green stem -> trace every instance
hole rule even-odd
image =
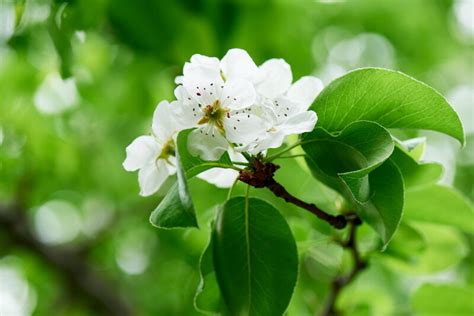
[[[233,191],[236,185],[239,180],[238,176],[234,181],[228,192],[227,199],[228,200],[230,199]]]
[[[283,159],[294,158],[307,156],[304,154],[294,154],[296,155],[280,156],[274,159]]]
[[[265,161],[270,162],[280,157],[284,154],[299,146],[313,141],[311,140],[307,141],[300,141],[279,152],[273,155],[269,156],[265,158]]]

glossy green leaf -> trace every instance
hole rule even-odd
[[[150,217],[150,222],[155,226],[159,228],[173,228],[198,227],[198,225],[192,200],[187,187],[187,180],[185,176],[184,171],[181,165],[180,153],[177,149],[176,154],[177,181],[172,187],[158,206],[152,213]]]
[[[371,199],[365,203],[356,203],[357,211],[361,216],[382,238],[385,244],[389,242],[396,230],[401,220],[404,206],[404,185],[402,176],[398,168],[391,160],[387,160],[378,168],[369,174],[369,186],[373,189]]]
[[[194,298],[194,305],[197,311],[205,314],[216,315],[221,309],[222,303],[219,288],[217,283],[213,260],[213,252],[212,235],[209,242],[201,256],[199,264],[200,268],[200,282]],[[210,226],[214,226],[213,222]]]
[[[474,233],[474,209],[471,203],[463,196],[454,189],[444,186],[435,184],[417,189],[409,190],[406,193],[405,219],[409,220],[413,220],[436,223],[455,226],[459,229],[469,233]]]
[[[219,161],[205,161],[198,157],[191,155],[188,150],[188,136],[192,129],[188,129],[180,132],[177,138],[177,148],[181,156],[181,162],[182,166],[187,178],[190,178],[204,171],[214,167],[227,168],[232,167],[231,161],[227,153],[222,156]]]
[[[461,316],[470,316],[474,315],[474,288],[465,285],[447,284],[426,284],[419,287],[412,297],[411,304],[415,312],[420,316],[446,315]]]
[[[265,201],[253,198],[249,199],[238,197],[227,201],[220,213],[216,222],[216,228],[213,235],[214,253],[214,264],[218,281],[222,295],[231,315],[283,315],[289,303],[296,283],[298,267],[298,258],[295,240],[286,221],[276,209]]]
[[[317,98],[311,108],[318,114],[318,127],[322,127],[331,132],[342,130],[352,122],[361,120],[374,121],[387,128],[421,129],[437,131],[452,136],[464,144],[464,134],[460,119],[444,97],[432,88],[421,82],[400,72],[385,69],[373,68],[366,68],[353,71],[335,80],[325,88]]]
[[[337,136],[332,135],[322,128],[318,128],[304,136],[302,146],[305,151],[314,164],[318,167],[314,170],[317,175],[319,170],[323,173],[322,180],[327,179],[328,184],[334,187],[342,180],[345,185],[350,189],[354,197],[357,201],[364,202],[370,198],[370,191],[367,174],[382,164],[389,157],[393,150],[394,144],[390,134],[386,129],[376,123],[364,121],[359,121],[350,124]]]
[[[400,170],[403,176],[404,181],[406,188],[414,188],[420,186],[428,185],[436,183],[441,177],[443,172],[443,166],[437,163],[419,163],[408,153],[402,149],[398,147],[396,147],[391,157],[391,159],[397,166]]]

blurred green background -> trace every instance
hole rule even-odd
[[[441,162],[445,169],[443,183],[456,188],[453,194],[465,204],[460,192],[473,202],[474,196],[473,108],[474,96],[474,0],[319,1],[299,0],[70,0],[0,0],[0,218],[0,315],[200,315],[193,309],[193,295],[199,281],[198,266],[199,256],[207,241],[207,222],[228,193],[197,179],[191,180],[191,192],[197,208],[201,230],[159,231],[149,224],[148,217],[166,191],[166,186],[155,196],[144,198],[138,196],[137,174],[125,172],[121,166],[127,145],[137,136],[149,132],[153,110],[161,99],[173,100],[174,77],[180,74],[183,63],[196,53],[222,57],[230,47],[245,48],[258,64],[269,58],[282,57],[292,66],[294,78],[313,73],[326,83],[352,69],[367,66],[385,67],[400,70],[433,86],[446,96],[462,117],[469,143],[462,151],[455,141],[435,133],[413,133],[405,136],[424,136],[428,138],[424,160]],[[444,299],[450,305],[453,301],[438,292],[471,291],[474,283],[473,258],[474,237],[444,223],[406,222],[385,253],[374,252],[371,256],[371,266],[346,291],[338,305],[350,315],[438,315],[425,303]],[[313,315],[322,303],[332,276],[347,268],[348,259],[332,241],[330,230],[310,216],[273,198],[269,193],[253,190],[253,194],[263,195],[280,208],[289,221],[297,240],[301,259],[300,277],[288,315]],[[285,161],[277,176],[289,191],[330,211],[336,210],[342,201],[313,179],[298,162]],[[363,247],[368,251],[377,242],[371,230],[364,226]],[[411,297],[424,283],[441,283],[426,290]],[[455,207],[444,211],[455,214]]]

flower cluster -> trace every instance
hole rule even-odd
[[[293,84],[291,68],[283,59],[270,59],[260,66],[256,65],[247,52],[241,49],[232,49],[221,59],[196,54],[192,56],[190,62],[185,63],[182,76],[176,78],[177,87],[175,91],[176,100],[170,103],[163,101],[159,104],[154,114],[151,136],[140,136],[127,147],[127,156],[123,164],[125,169],[129,171],[139,170],[140,195],[149,195],[157,191],[167,177],[176,171],[174,151],[177,132],[181,130],[195,128],[188,136],[188,149],[191,154],[206,160],[217,160],[227,151],[234,161],[246,161],[241,152],[253,155],[264,152],[270,148],[277,148],[282,145],[286,136],[310,131],[314,128],[317,118],[316,113],[307,110],[324,86],[319,79],[311,76],[303,77]],[[220,187],[227,187],[234,181],[237,175],[235,170],[211,169],[198,176]]]

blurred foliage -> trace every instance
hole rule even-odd
[[[173,98],[174,77],[180,73],[182,65],[194,52],[222,57],[229,47],[245,48],[258,64],[271,57],[283,57],[292,67],[294,78],[309,74],[320,76],[326,83],[348,70],[364,66],[388,67],[400,70],[435,87],[448,97],[463,119],[467,134],[467,146],[461,150],[455,142],[434,133],[420,133],[429,138],[423,160],[442,162],[445,169],[443,184],[453,186],[474,201],[473,109],[474,93],[473,73],[474,21],[470,0],[387,0],[322,1],[304,0],[126,0],[0,0],[0,203],[19,204],[27,211],[28,221],[40,240],[55,248],[87,248],[86,257],[96,270],[130,301],[135,315],[198,315],[191,304],[199,280],[198,261],[207,241],[206,222],[213,217],[216,205],[224,201],[227,193],[197,179],[192,179],[190,189],[198,214],[201,230],[179,231],[160,231],[150,225],[147,218],[171,184],[154,197],[140,198],[135,174],[126,173],[121,167],[126,145],[138,135],[148,132],[153,110],[159,100]],[[371,265],[344,294],[338,305],[352,315],[430,315],[434,309],[426,301],[436,299],[445,291],[458,299],[452,310],[472,313],[472,306],[465,307],[474,284],[472,231],[461,230],[437,215],[435,223],[419,218],[405,221],[386,252],[372,255]],[[0,309],[9,307],[12,315],[94,315],[94,307],[67,287],[61,273],[30,251],[14,243],[2,227],[0,231],[0,301]],[[311,315],[322,304],[331,277],[347,268],[349,260],[335,244],[328,227],[264,191],[253,190],[252,194],[263,196],[285,214],[297,240],[301,261],[300,276],[288,315]],[[276,176],[292,193],[329,211],[340,210],[342,202],[332,191],[310,177],[303,161],[285,161]],[[364,225],[361,242],[367,253],[380,242],[369,228]],[[455,214],[457,209],[443,209],[447,213]],[[454,285],[429,285],[442,282]]]

